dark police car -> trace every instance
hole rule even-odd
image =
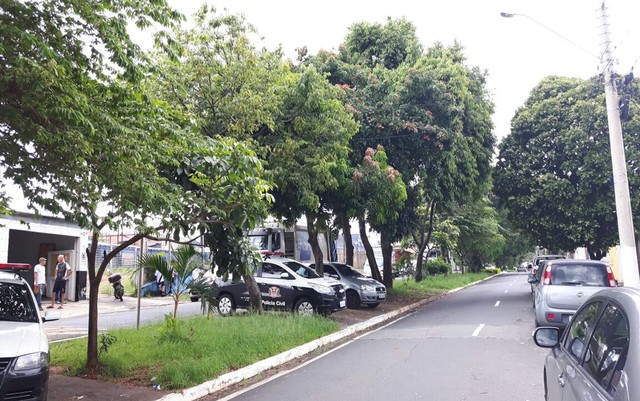
[[[329,281],[321,277],[312,269],[294,260],[280,257],[271,257],[263,262],[255,274],[255,278],[261,292],[263,307],[276,310],[291,311],[300,315],[311,315],[315,313],[326,315],[346,308],[346,297],[344,287],[338,282],[334,280]],[[244,282],[222,282],[218,281],[219,288],[218,297],[218,312],[223,316],[227,316],[233,313],[236,308],[249,308],[249,296],[247,288]]]

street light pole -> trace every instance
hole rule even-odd
[[[605,85],[605,92],[613,174],[616,211],[620,244],[620,253],[619,257],[621,278],[625,286],[640,287],[640,278],[633,223],[624,149],[618,99],[614,77],[613,66],[612,45],[609,38],[608,25],[605,2],[601,2],[601,15],[604,39],[602,45],[602,53],[601,60]],[[501,17],[510,18],[517,16],[522,16],[550,31],[593,57],[597,57],[587,50],[559,33],[525,14],[520,14],[501,12]]]
[[[615,75],[613,71],[613,64],[612,45],[609,36],[608,22],[604,0],[601,4],[601,17],[603,33],[602,52],[601,58],[604,82],[609,133],[617,217],[620,245],[620,272],[625,286],[640,287],[640,277],[639,273],[629,188],[628,184],[627,171],[620,116],[619,102],[615,82]]]

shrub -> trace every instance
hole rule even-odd
[[[451,270],[450,265],[440,258],[438,258],[431,260],[427,261],[426,267],[428,274],[432,276],[440,274],[448,274]]]

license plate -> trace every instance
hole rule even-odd
[[[379,294],[378,297],[378,299],[386,299],[386,294]]]
[[[340,305],[341,309],[342,307],[346,307],[346,300],[340,300]]]

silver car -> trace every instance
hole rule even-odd
[[[373,279],[366,277],[348,265],[334,262],[323,263],[324,273],[325,277],[330,277],[339,281],[345,287],[346,293],[346,304],[348,309],[358,309],[362,303],[370,308],[374,308],[386,299],[386,287],[381,283]],[[314,263],[309,266],[315,268]]]
[[[600,261],[568,259],[548,260],[537,275],[529,279],[530,283],[534,284],[534,305],[536,326],[555,326],[563,329],[568,323],[570,318],[586,299],[604,287],[616,287],[617,283],[609,266],[605,263]]]
[[[558,327],[539,327],[534,332],[534,341],[539,347],[552,348],[544,363],[544,388],[546,401],[574,400],[615,401],[640,401],[640,322],[640,289],[634,288],[622,287],[601,290],[587,300],[577,312],[561,338]]]

